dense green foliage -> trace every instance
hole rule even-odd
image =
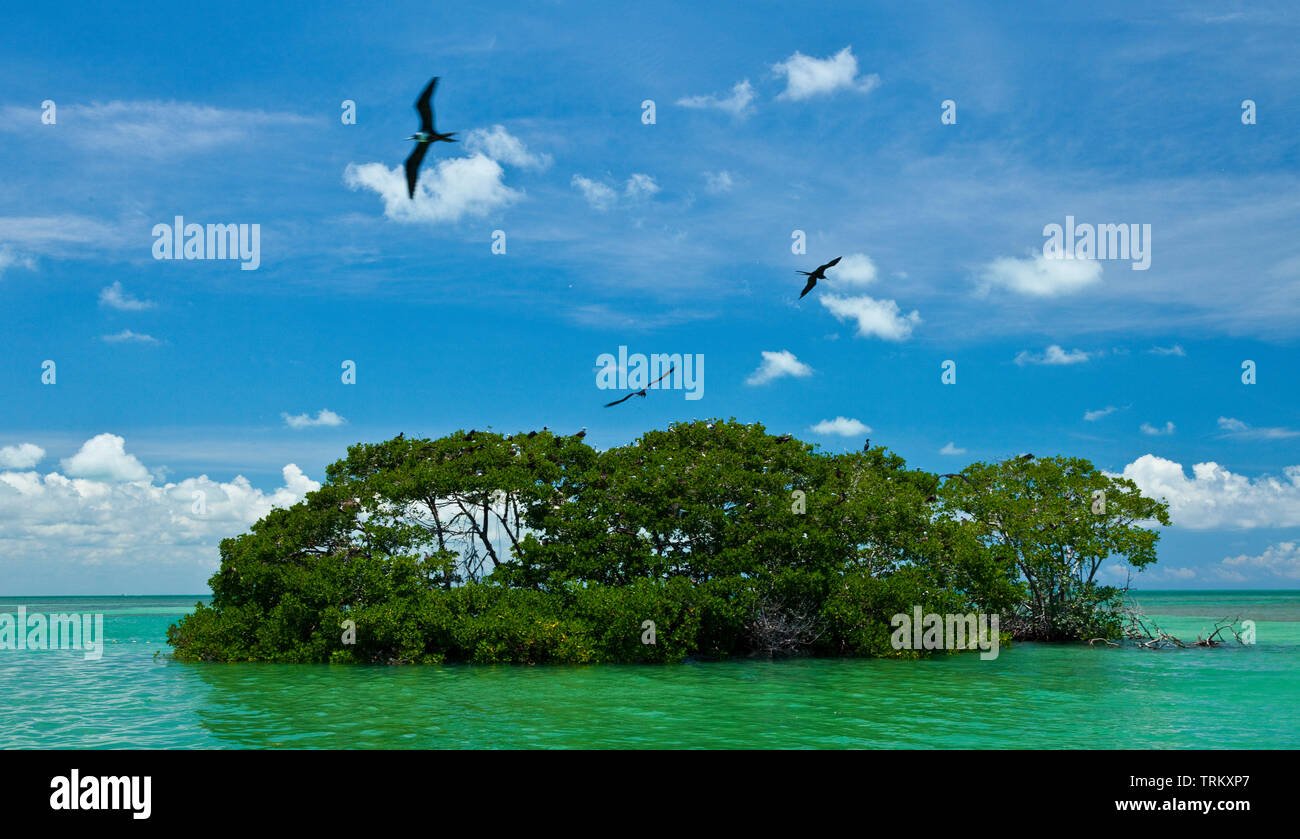
[[[574,436],[459,432],[437,440],[404,438],[355,446],[328,470],[324,485],[291,508],[273,510],[246,534],[221,542],[221,569],[211,578],[214,600],[171,628],[168,636],[178,658],[193,660],[400,662],[629,662],[760,654],[919,655],[890,647],[890,618],[897,613],[996,613],[1010,621],[1017,637],[1051,639],[1116,637],[1112,590],[1092,582],[1102,560],[1116,556],[1140,567],[1154,561],[1157,534],[1139,525],[1144,520],[1169,521],[1163,504],[1143,498],[1132,483],[1100,473],[1084,460],[1058,458],[971,465],[958,481],[907,468],[901,458],[881,448],[829,455],[789,437],[772,437],[759,424],[684,422],[599,453]],[[1105,513],[1089,509],[1094,489],[1108,493]]]

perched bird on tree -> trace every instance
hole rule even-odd
[[[1026,461],[1034,459],[1034,455],[1032,453],[1028,453],[1018,457],[1017,459],[1022,461]]]
[[[579,432],[574,435],[575,438],[581,440],[586,436],[586,427],[583,427]]]
[[[672,373],[675,369],[675,365],[668,368],[670,369],[645,387],[637,391],[629,393],[620,399],[605,404],[605,407],[611,407],[626,401],[634,396],[647,397],[647,389],[660,381]]]
[[[866,438],[864,442],[863,452],[868,452],[870,449],[870,439]]]
[[[825,271],[829,268],[833,267],[839,263],[842,257],[837,257],[829,262],[818,267],[813,272],[799,271],[796,272],[805,275],[808,279],[807,283],[800,295],[800,299],[812,290],[819,279],[825,279]]]
[[[405,167],[409,197],[413,199],[418,176],[418,170],[430,144],[436,142],[458,142],[453,139],[456,132],[441,134],[436,131],[434,124],[434,116],[431,102],[439,77],[434,77],[428,84],[415,103],[415,107],[421,118],[421,126],[419,132],[405,139],[416,141],[416,146],[405,162]]]

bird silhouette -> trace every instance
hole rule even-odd
[[[799,271],[796,272],[805,275],[808,279],[807,283],[800,295],[800,300],[814,288],[819,279],[825,279],[825,271],[839,263],[842,257],[837,257],[827,263],[820,266],[813,272]]]
[[[1031,452],[1026,454],[1018,457],[1017,459],[1022,461],[1026,461],[1034,459],[1034,456]]]
[[[869,452],[870,448],[870,439],[866,438],[864,442],[863,452]]]
[[[939,476],[945,478],[959,478],[968,483],[972,483],[968,477],[963,474],[957,473],[946,473]]]
[[[426,154],[430,144],[436,142],[458,142],[453,139],[456,132],[441,134],[436,131],[432,106],[431,102],[439,77],[434,77],[428,84],[415,103],[415,107],[421,118],[421,126],[419,132],[405,139],[416,141],[416,146],[405,161],[405,167],[409,197],[413,199],[420,165]]]
[[[620,399],[605,404],[604,407],[611,407],[626,401],[634,396],[646,397],[648,388],[652,386],[668,376],[675,370],[675,366],[670,366],[669,370],[643,388],[638,391],[629,393]]]

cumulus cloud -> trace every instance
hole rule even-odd
[[[713,94],[682,97],[676,102],[680,106],[696,109],[714,109],[723,111],[730,114],[734,117],[742,117],[748,114],[755,97],[754,91],[748,79],[744,79],[732,88],[730,95],[721,98]]]
[[[628,198],[637,199],[652,196],[661,190],[651,175],[635,173],[626,181],[625,192]]]
[[[307,413],[296,415],[291,415],[287,413],[282,413],[282,417],[288,427],[297,430],[315,427],[337,427],[346,423],[346,419],[334,412],[323,408],[314,419]]]
[[[806,377],[812,375],[813,369],[808,365],[799,361],[794,354],[787,350],[783,350],[778,352],[762,351],[762,361],[759,367],[745,380],[748,385],[762,385],[784,376],[799,377]]]
[[[81,478],[99,482],[131,482],[150,479],[150,473],[139,460],[126,452],[124,438],[108,433],[102,433],[86,441],[75,455],[62,461],[63,472],[70,478]]]
[[[504,185],[504,171],[498,162],[482,153],[476,153],[468,157],[445,159],[432,166],[427,163],[422,168],[413,201],[409,196],[404,168],[399,166],[391,169],[382,163],[348,164],[344,173],[344,183],[353,190],[367,189],[381,196],[386,218],[405,223],[451,223],[466,217],[484,217],[523,198],[523,193]]]
[[[864,286],[873,283],[877,277],[877,270],[875,265],[866,254],[858,253],[844,255],[838,265],[827,271],[827,279],[833,286],[844,287]]]
[[[1014,361],[1019,367],[1027,364],[1048,365],[1069,365],[1087,362],[1092,355],[1084,351],[1076,349],[1068,352],[1058,345],[1051,345],[1040,355],[1025,351],[1018,354]]]
[[[1240,555],[1223,559],[1216,571],[1221,578],[1245,583],[1251,576],[1261,576],[1278,579],[1291,580],[1300,580],[1300,541],[1285,541],[1268,547],[1259,555]]]
[[[1226,432],[1220,436],[1240,439],[1263,440],[1284,439],[1300,436],[1300,430],[1283,427],[1253,427],[1238,419],[1220,416],[1217,421],[1220,428]]]
[[[950,441],[938,452],[942,455],[950,455],[954,456],[959,455],[963,455],[967,453],[967,449],[957,447],[954,443]]]
[[[614,189],[603,183],[575,174],[571,180],[571,185],[578,190],[591,207],[600,211],[605,211],[614,204],[617,199],[617,194]]]
[[[797,51],[787,59],[773,66],[773,71],[787,80],[787,87],[776,99],[796,101],[829,94],[839,90],[847,90],[865,93],[871,91],[880,84],[880,76],[873,74],[863,77],[858,77],[858,62],[848,45],[832,57],[821,59],[804,55]]]
[[[1300,524],[1300,466],[1285,467],[1281,478],[1265,475],[1254,479],[1234,473],[1213,462],[1194,464],[1190,479],[1184,472],[1181,464],[1147,453],[1125,467],[1122,476],[1133,480],[1146,496],[1168,500],[1170,504],[1170,514],[1174,523],[1190,529],[1248,529],[1260,527],[1294,527]]]
[[[903,316],[896,302],[892,300],[876,300],[868,296],[842,297],[830,294],[820,296],[821,303],[840,321],[852,319],[857,321],[857,335],[864,337],[876,337],[892,341],[904,341],[911,337],[914,327],[922,322],[917,310]]]
[[[100,304],[124,311],[140,311],[154,307],[156,303],[135,298],[124,292],[121,282],[116,280],[112,285],[101,290],[99,297]]]
[[[530,152],[523,142],[509,133],[502,125],[497,124],[488,129],[474,129],[465,137],[465,149],[470,152],[479,152],[494,160],[520,168],[543,170],[551,165],[552,159],[549,154]]]
[[[1140,431],[1144,434],[1152,436],[1165,435],[1171,435],[1175,433],[1176,428],[1173,422],[1167,421],[1164,427],[1157,427],[1147,423],[1143,423],[1140,427]]]
[[[729,192],[733,187],[733,179],[730,173],[725,170],[717,172],[705,172],[704,175],[706,182],[706,191],[712,194],[718,194]]]
[[[41,461],[45,457],[46,451],[39,446],[28,443],[23,443],[16,446],[8,446],[0,447],[0,468],[7,469],[29,469]]]
[[[811,431],[818,434],[829,435],[836,435],[848,437],[864,435],[871,432],[871,428],[856,419],[838,416],[833,420],[823,420],[811,427]]]
[[[1092,422],[1096,421],[1114,412],[1118,409],[1113,406],[1108,406],[1103,409],[1085,411],[1083,418],[1085,421]]]
[[[261,492],[240,475],[229,482],[216,482],[203,475],[178,482],[157,483],[122,446],[122,438],[103,433],[87,442],[78,454],[64,462],[65,473],[53,472],[43,475],[33,471],[0,471],[0,529],[5,535],[5,550],[0,564],[28,561],[56,565],[108,565],[137,566],[158,563],[195,563],[214,571],[218,561],[219,540],[240,533],[275,507],[290,506],[321,485],[307,478],[295,464],[283,467],[283,486],[271,492]]]
[[[599,211],[603,212],[614,206],[619,200],[619,194],[616,189],[605,183],[588,178],[576,173],[571,180],[571,186],[578,190],[591,207]],[[624,184],[623,194],[632,201],[650,197],[659,192],[660,188],[652,176],[642,173],[633,173]]]
[[[120,332],[114,334],[101,336],[102,340],[109,343],[133,343],[154,344],[159,343],[157,339],[150,335],[141,333],[136,333],[129,329],[125,329]]]
[[[1102,267],[1098,260],[1059,259],[1048,258],[1040,253],[1032,257],[1022,259],[1007,257],[996,259],[986,267],[981,276],[982,285],[981,291],[986,292],[991,287],[1002,288],[1025,296],[1045,298],[1073,294],[1097,283],[1101,279]]]

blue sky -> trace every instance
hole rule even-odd
[[[9,43],[0,61],[0,294],[0,594],[201,592],[216,563],[215,542],[310,488],[351,442],[470,428],[588,430],[588,443],[609,447],[678,419],[734,416],[838,450],[860,448],[862,436],[813,432],[822,421],[855,420],[916,467],[945,471],[1026,451],[1083,456],[1171,500],[1175,517],[1146,588],[1295,588],[1300,577],[1300,394],[1294,380],[1300,319],[1298,14],[1286,4],[1089,4],[1082,10],[1008,3],[956,9],[952,4],[668,4],[616,10],[598,3],[300,8],[299,4],[226,2],[173,8],[6,8],[0,16]],[[668,389],[606,411],[594,377],[598,355],[628,351],[704,356],[703,398]],[[154,260],[152,228],[179,214],[189,222],[260,224],[260,267],[243,272],[236,261]],[[1077,222],[1151,225],[1149,270],[1118,260],[1042,261],[1043,227]],[[437,125],[462,141],[429,152],[416,201],[406,199],[399,169],[418,125],[412,102],[429,76],[438,75]],[[798,274],[837,255],[846,261],[802,301]],[[766,351],[784,374],[753,385]],[[941,384],[941,363],[957,362],[957,384]],[[341,383],[342,361],[356,361],[357,384]],[[356,102],[356,125],[340,121],[343,100]],[[1242,384],[1242,361],[1256,362],[1257,383]],[[194,517],[192,492],[203,491],[211,508]],[[45,359],[57,362],[55,385],[40,381]],[[794,230],[804,231],[807,254],[791,253]],[[956,124],[941,122],[944,100],[956,103]],[[506,254],[491,252],[494,230],[506,233]],[[1242,124],[1245,99],[1255,102],[1256,124]],[[44,101],[55,102],[56,123],[42,123]],[[644,100],[655,101],[655,123],[642,122]]]

